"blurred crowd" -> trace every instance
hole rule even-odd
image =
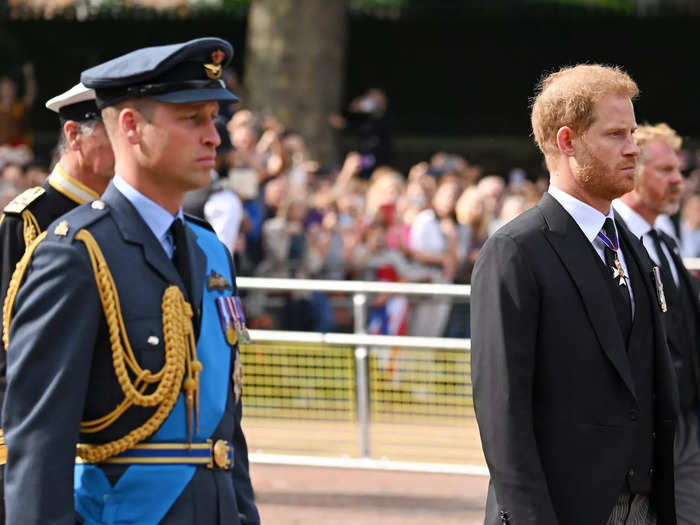
[[[234,256],[239,276],[447,283],[469,284],[474,262],[484,242],[495,230],[537,203],[547,186],[546,179],[532,181],[522,169],[515,168],[506,174],[486,173],[478,164],[478,160],[440,151],[402,173],[395,167],[392,146],[393,124],[384,92],[372,89],[354,99],[342,115],[329,115],[329,133],[333,128],[354,135],[359,150],[347,153],[339,167],[322,166],[313,158],[302,135],[284,127],[274,115],[256,113],[236,105],[222,107],[217,125],[221,139],[211,186],[187,195],[184,211],[207,218]],[[52,167],[34,161],[26,116],[36,93],[30,64],[23,66],[24,96],[19,97],[15,79],[0,77],[0,202],[2,206],[24,189],[42,183]],[[437,299],[409,304],[405,296],[374,296],[369,313],[369,331],[375,333],[462,337],[469,336],[468,305]],[[250,294],[246,302],[251,326],[302,330],[329,331],[347,328],[350,322],[327,294],[299,292],[277,296],[283,306],[273,321],[268,312],[269,295]],[[679,240],[685,257],[700,257],[700,171],[696,152],[684,151],[685,197],[680,214],[667,222],[671,233]],[[237,91],[235,75],[227,71],[226,82]]]

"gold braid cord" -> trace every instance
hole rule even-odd
[[[23,222],[24,227],[23,230],[23,236],[26,247],[29,247],[34,240],[38,237],[41,232],[41,229],[36,218],[29,210],[24,210],[21,215]]]
[[[114,371],[125,398],[112,412],[100,418],[81,423],[81,433],[96,433],[112,425],[130,406],[157,407],[155,413],[143,424],[117,440],[98,445],[78,444],[77,455],[86,462],[97,463],[132,447],[155,433],[169,415],[178,398],[181,387],[185,392],[187,409],[188,437],[191,441],[191,418],[193,406],[198,399],[199,375],[203,367],[197,359],[192,322],[192,310],[177,286],[171,285],[165,290],[162,301],[162,313],[165,354],[164,367],[156,373],[140,367],[129,342],[121,311],[117,289],[102,252],[93,236],[87,230],[80,230],[74,237],[85,244],[94,274],[109,333]],[[42,234],[24,255],[13,276],[4,309],[4,321],[9,326],[9,315],[16,292],[22,279],[32,252],[46,234]],[[148,387],[157,383],[155,390],[149,394],[145,393]],[[183,382],[186,370],[188,377]]]
[[[34,251],[38,245],[45,237],[47,233],[43,232],[28,245],[22,257],[16,266],[11,279],[9,283],[3,308],[2,338],[5,350],[7,350],[9,343],[9,329],[12,317],[12,312],[15,299]]]
[[[22,257],[16,266],[12,277],[9,284],[3,308],[2,338],[5,349],[8,347],[9,331],[13,304],[20,285],[32,254],[38,243],[46,236],[41,231],[35,216],[28,210],[24,210],[21,215],[23,222],[23,237],[25,244],[25,251]],[[5,216],[0,217],[0,225]]]

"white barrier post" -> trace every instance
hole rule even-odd
[[[356,377],[357,413],[359,427],[360,453],[361,457],[366,458],[370,458],[370,445],[369,428],[370,424],[369,409],[368,364],[368,350],[366,346],[361,345],[355,347]],[[353,298],[354,330],[355,334],[364,334],[367,320],[367,312],[366,308],[367,296],[363,293],[354,293]]]

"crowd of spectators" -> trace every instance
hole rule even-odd
[[[346,129],[364,135],[361,150],[348,152],[337,169],[322,166],[313,158],[302,135],[285,128],[274,116],[256,114],[244,108],[223,107],[218,128],[222,139],[211,187],[187,196],[186,210],[207,217],[235,258],[238,276],[323,279],[347,279],[468,284],[476,257],[490,233],[537,203],[547,186],[547,180],[532,181],[517,167],[507,174],[491,174],[458,154],[438,152],[403,173],[392,164],[391,129],[385,94],[372,89],[352,102],[348,114],[329,116],[329,128]],[[468,304],[436,299],[411,302],[401,296],[376,295],[370,304],[369,331],[377,333],[462,337],[469,336]],[[282,305],[274,319],[269,316],[270,295],[251,294],[245,299],[251,326],[324,331],[348,328],[350,323],[342,308],[333,308],[334,298],[322,293],[296,292],[271,296]],[[4,142],[0,147],[0,204],[5,205],[17,192],[42,182],[51,167],[33,163],[31,142],[2,130]],[[700,173],[693,155],[684,155],[687,169],[686,197],[675,227],[686,257],[700,257]],[[19,102],[11,80],[0,77],[0,122],[6,122]]]

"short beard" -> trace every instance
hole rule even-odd
[[[661,214],[672,215],[676,214],[680,208],[680,199],[673,202],[667,202],[663,203],[658,207]]]
[[[610,201],[627,193],[633,189],[634,185],[634,180],[632,176],[628,180],[616,172],[619,166],[611,167],[601,161],[582,140],[581,142],[583,149],[578,156],[578,169],[574,170],[573,175],[578,184],[588,193],[598,198]]]

